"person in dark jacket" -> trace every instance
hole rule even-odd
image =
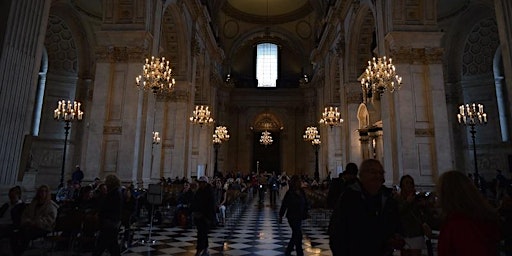
[[[282,201],[279,213],[279,223],[282,223],[283,216],[285,215],[292,230],[292,235],[285,252],[285,255],[290,255],[295,246],[296,255],[300,256],[304,255],[302,247],[302,221],[307,218],[309,205],[304,191],[302,188],[302,181],[298,175],[293,175],[289,183],[289,188]]]
[[[112,256],[120,256],[120,247],[118,241],[118,237],[121,220],[122,196],[120,187],[121,183],[118,177],[113,174],[111,174],[105,177],[105,182],[107,189],[107,193],[103,200],[99,204],[99,209],[100,228],[96,246],[93,251],[92,256],[100,256],[105,250],[108,250]]]
[[[383,167],[379,161],[374,159],[367,159],[362,162],[359,169],[359,181],[347,187],[339,199],[331,217],[329,225],[329,243],[333,256],[358,256],[362,255],[385,256],[392,255],[394,249],[401,249],[404,243],[399,234],[401,233],[401,227],[397,202],[393,197],[390,189],[384,186],[384,171]]]
[[[339,197],[348,185],[349,186],[357,181],[358,168],[357,165],[351,162],[346,165],[344,172],[339,174],[339,177],[331,180],[329,187],[327,198],[327,205],[329,209],[334,209],[334,208]]]
[[[208,177],[202,175],[198,180],[198,188],[194,195],[191,207],[193,218],[197,229],[197,233],[196,256],[204,256],[209,255],[208,250],[208,233],[215,220],[215,206],[214,193],[212,188],[208,182]]]

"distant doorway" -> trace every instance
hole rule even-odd
[[[253,132],[253,158],[252,169],[255,173],[259,170],[260,174],[262,172],[273,173],[271,172],[281,173],[281,163],[280,140],[280,133],[275,131],[270,133],[273,140],[272,144],[266,146],[261,144],[260,143],[261,132]]]

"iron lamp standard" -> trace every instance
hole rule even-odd
[[[54,111],[54,119],[58,121],[62,120],[66,123],[64,127],[65,131],[64,145],[62,165],[61,170],[60,177],[60,181],[59,188],[64,187],[64,177],[66,156],[67,146],[67,141],[69,133],[70,127],[71,129],[70,123],[76,120],[78,121],[82,120],[83,115],[83,111],[81,109],[81,103],[76,101],[69,101],[62,100],[58,102],[58,106]]]
[[[471,104],[465,104],[459,106],[459,112],[457,116],[459,124],[462,124],[470,127],[470,131],[473,145],[474,171],[475,169],[474,178],[473,176],[476,187],[477,186],[480,190],[482,187],[480,183],[480,178],[478,170],[476,148],[476,144],[475,140],[476,134],[475,125],[483,125],[487,123],[487,114],[483,111],[484,106],[481,104],[477,104],[473,103]]]
[[[319,148],[321,143],[320,136],[321,135],[316,135],[319,136],[311,141],[315,151],[315,169],[314,176],[317,181],[319,181]]]
[[[228,141],[230,137],[230,136],[226,127],[224,126],[217,126],[215,129],[213,136],[212,142],[213,142],[215,158],[214,167],[214,174],[218,174],[218,152],[221,145],[224,141]]]
[[[308,142],[311,142],[314,148],[315,152],[315,169],[314,176],[315,180],[319,181],[319,159],[318,157],[319,147],[321,143],[320,136],[317,127],[311,126],[307,127],[303,136],[303,139]]]

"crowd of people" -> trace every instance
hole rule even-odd
[[[208,255],[208,234],[211,229],[226,224],[226,212],[235,195],[239,197],[250,195],[258,199],[260,204],[268,200],[270,206],[278,205],[277,198],[282,198],[277,221],[282,224],[284,217],[293,233],[285,249],[285,255],[290,255],[293,251],[302,256],[302,222],[309,216],[308,212],[315,204],[310,191],[325,191],[324,207],[332,210],[328,230],[331,250],[334,256],[367,255],[392,255],[399,250],[402,256],[422,255],[425,250],[433,255],[432,237],[438,239],[437,256],[476,255],[497,255],[498,251],[506,252],[511,256],[512,204],[510,185],[499,188],[499,200],[489,200],[470,177],[459,171],[449,171],[442,174],[439,178],[434,191],[425,193],[417,191],[414,178],[410,175],[403,175],[397,187],[385,187],[384,168],[378,160],[366,159],[359,166],[349,162],[344,171],[336,178],[320,181],[304,176],[262,172],[245,175],[238,173],[212,177],[202,176],[190,181],[185,177],[161,178],[160,183],[164,195],[161,206],[172,204],[174,210],[170,226],[197,227],[196,255]],[[22,201],[22,189],[18,186],[9,189],[9,201],[0,208],[0,239],[9,239],[12,255],[21,255],[31,240],[45,236],[52,231],[59,217],[70,209],[96,216],[97,228],[94,234],[96,243],[92,250],[92,255],[100,255],[106,250],[112,255],[120,255],[123,248],[131,247],[133,240],[132,224],[138,221],[144,208],[152,219],[155,214],[145,198],[145,191],[131,186],[123,187],[117,175],[107,175],[103,180],[96,178],[91,184],[83,185],[83,174],[78,165],[70,180],[52,196],[50,188],[45,185],[39,186],[33,199],[28,204]],[[433,229],[440,231],[434,235]]]

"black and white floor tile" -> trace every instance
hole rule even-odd
[[[257,200],[252,200],[244,206],[233,209],[237,213],[230,213],[227,223],[224,227],[216,227],[209,234],[209,252],[211,256],[224,255],[240,256],[245,255],[263,255],[268,256],[283,255],[291,235],[291,231],[287,223],[279,224],[277,220],[279,205],[270,205],[268,201],[260,205]],[[131,256],[154,255],[165,255],[186,256],[195,254],[196,228],[167,227],[163,225],[152,227],[150,240],[155,243],[137,243],[124,251],[123,255]],[[326,231],[327,216],[319,212],[311,212],[318,215],[305,221],[303,228],[303,247],[305,255],[332,255],[328,245],[328,238]],[[149,236],[150,227],[143,227],[135,231],[134,241],[142,241]]]

